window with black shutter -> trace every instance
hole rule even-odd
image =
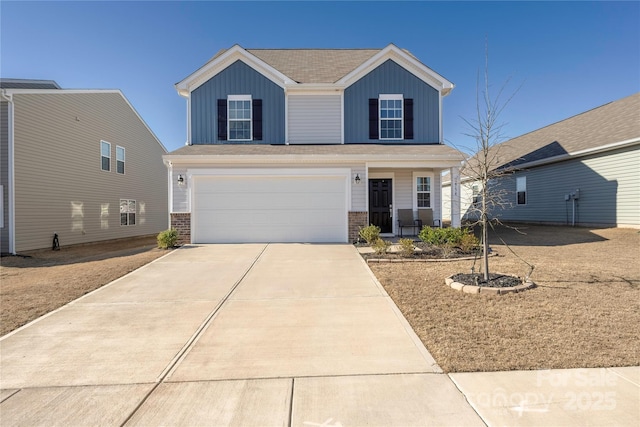
[[[218,140],[227,140],[227,99],[218,99],[217,103],[218,125]]]

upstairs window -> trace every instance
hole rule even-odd
[[[120,199],[120,212],[121,226],[131,226],[136,224],[136,201],[128,199]]]
[[[218,140],[239,141],[243,141],[262,140],[262,99],[252,99],[251,95],[230,95],[225,99],[218,99],[217,105],[218,119]]]
[[[405,99],[402,94],[380,94],[378,98],[373,98],[369,99],[369,139],[374,140],[409,140],[414,138],[413,121],[413,99]]]
[[[124,174],[125,172],[125,148],[118,146],[116,146],[116,172],[120,174]]]
[[[526,205],[526,177],[517,177],[516,180],[517,205]]]
[[[415,180],[416,184],[416,192],[417,208],[431,208],[431,176],[416,176]]]
[[[101,141],[101,170],[106,171],[110,171],[111,149],[111,144],[105,141]]]
[[[380,95],[379,100],[379,134],[381,140],[397,139],[403,139],[403,99],[402,95]]]

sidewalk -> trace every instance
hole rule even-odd
[[[194,425],[377,426],[590,425],[639,425],[640,368],[444,374],[356,251],[349,245],[205,245],[184,247],[0,339],[0,425]]]

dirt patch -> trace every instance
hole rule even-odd
[[[640,342],[637,338],[637,328],[640,323],[640,266],[637,261],[640,235],[636,229],[591,229],[564,227],[527,226],[520,229],[527,235],[521,235],[508,229],[497,230],[499,234],[518,255],[513,254],[493,235],[490,243],[499,256],[490,259],[490,267],[493,271],[520,276],[526,275],[530,269],[517,256],[536,266],[532,279],[538,286],[526,292],[503,295],[470,295],[452,289],[444,284],[444,278],[453,274],[470,272],[472,261],[455,261],[447,263],[386,263],[369,265],[440,366],[447,372],[494,371],[507,370],[623,366],[640,366]]]
[[[69,247],[63,247],[58,251],[44,250],[27,252],[19,256],[8,256],[0,258],[0,337],[5,334],[53,310],[132,271],[167,253],[167,251],[158,249],[155,235],[106,243]]]

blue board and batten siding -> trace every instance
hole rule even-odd
[[[501,186],[505,191],[505,197],[511,204],[510,208],[495,213],[504,221],[570,224],[574,221],[574,204],[573,200],[565,201],[565,196],[579,189],[579,197],[575,202],[575,225],[621,226],[640,226],[640,167],[640,148],[636,146],[584,158],[551,164],[517,172],[510,176],[502,178]],[[527,200],[525,205],[516,205],[516,177],[526,176],[526,194]]]
[[[259,141],[249,141],[249,143],[276,144],[282,144],[285,140],[285,100],[284,89],[273,82],[244,63],[238,60],[218,74],[196,89],[191,94],[191,144],[207,144],[228,143],[228,141],[219,141],[217,135],[217,99],[226,99],[228,95],[251,95],[253,99],[262,99],[263,129],[263,139]]]
[[[345,143],[380,143],[380,140],[373,140],[369,138],[369,99],[378,98],[380,94],[402,94],[405,99],[414,99],[414,138],[405,142],[414,143],[440,143],[440,133],[439,94],[437,90],[391,60],[387,61],[347,88],[344,93],[344,123]]]

